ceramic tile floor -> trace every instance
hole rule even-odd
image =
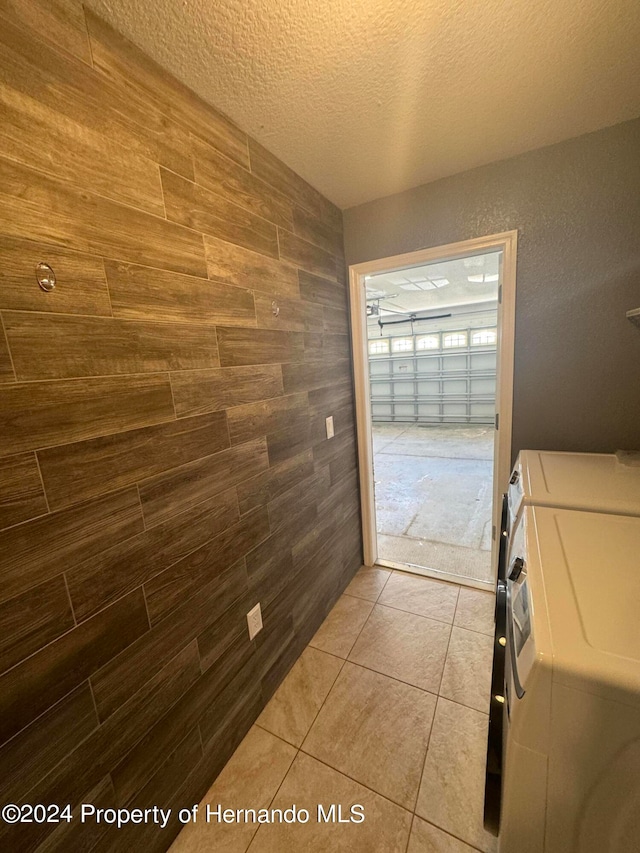
[[[306,824],[224,824],[199,822],[187,826],[173,843],[171,853],[202,853],[213,850],[228,853],[267,853],[345,851],[352,853],[495,853],[497,841],[482,829],[485,748],[488,720],[493,624],[493,594],[381,568],[361,568],[203,800],[201,814],[207,803],[234,809],[296,807],[309,810],[310,818]],[[318,823],[317,804],[342,804],[344,816],[356,802],[364,807],[363,823]]]

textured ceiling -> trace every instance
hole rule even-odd
[[[89,5],[155,59],[263,144],[334,202],[344,208],[631,118],[640,114],[640,16],[637,0],[138,0],[89,0]]]

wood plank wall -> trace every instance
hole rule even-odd
[[[340,211],[275,158],[73,0],[0,0],[0,744],[0,801],[179,807],[198,802],[361,562],[346,285]],[[179,828],[130,827],[115,833],[73,824],[0,825],[1,850],[165,850]],[[53,266],[59,283],[51,294],[38,289],[33,268],[41,260]],[[260,600],[265,630],[249,643],[244,614]],[[336,438],[326,441],[323,422],[334,415]]]

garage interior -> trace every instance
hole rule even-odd
[[[491,530],[497,342],[497,310],[501,268],[500,252],[486,253],[366,277],[369,372],[374,458],[374,483],[378,562],[397,568],[425,569],[436,574],[465,579],[477,585],[491,584]]]

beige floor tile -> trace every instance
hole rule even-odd
[[[436,694],[440,684],[451,626],[418,615],[387,607],[376,605],[349,656],[349,660]]]
[[[347,587],[346,592],[351,595],[371,601],[375,602],[382,591],[391,574],[390,570],[385,569],[378,567],[369,567],[363,566],[358,572]]]
[[[474,848],[415,816],[413,823],[407,853],[475,853]]]
[[[254,824],[227,824],[214,822],[206,823],[206,804],[216,807],[219,802],[224,808],[267,808],[287,773],[296,755],[295,748],[260,728],[254,726],[248,733],[201,802],[199,813],[200,820],[195,823],[186,825],[170,848],[171,853],[208,853],[214,849],[220,853],[245,853],[257,828]]]
[[[439,697],[435,716],[416,809],[417,814],[451,834],[486,853],[493,853],[497,848],[496,839],[483,829],[483,812],[486,746],[488,715]]]
[[[486,635],[453,626],[439,694],[446,698],[485,713],[489,713],[493,644],[493,639]]]
[[[454,622],[457,626],[494,636],[494,619],[495,597],[494,593],[468,588],[464,588],[460,590]]]
[[[312,647],[307,647],[304,651],[257,720],[258,725],[296,746],[301,745],[344,663],[342,659],[333,656]]]
[[[310,817],[308,823],[261,825],[249,848],[252,853],[343,853],[405,853],[411,822],[410,813],[304,753],[299,753],[272,805],[283,809],[295,804],[300,809],[308,809]],[[361,823],[325,823],[318,821],[318,804],[322,804],[326,812],[332,804],[341,804],[343,818],[349,816],[352,804],[363,805],[365,818]]]
[[[347,662],[339,676],[301,749],[352,778],[408,809],[414,808],[436,703],[436,697],[417,688]]]
[[[339,657],[346,658],[354,644],[373,607],[371,602],[348,595],[343,594],[338,600],[312,639],[309,645]]]
[[[379,599],[378,603],[396,608],[451,624],[453,621],[459,589],[457,585],[405,573],[395,572],[388,581]]]

